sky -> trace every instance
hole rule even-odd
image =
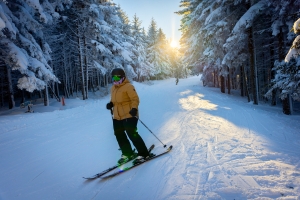
[[[178,30],[180,27],[180,22],[181,16],[173,13],[182,9],[179,6],[180,0],[113,0],[116,4],[120,6],[127,14],[131,21],[133,17],[135,13],[142,22],[142,26],[145,28],[146,32],[149,28],[152,17],[157,22],[158,28],[162,28],[163,32],[165,33],[167,38],[173,40],[177,42],[177,45],[182,33]]]
[[[117,200],[121,199],[150,200],[239,199],[286,199],[292,200],[300,199],[300,115],[283,115],[281,106],[273,107],[266,104],[253,105],[253,102],[247,102],[247,98],[240,96],[238,91],[232,90],[232,94],[221,93],[219,88],[204,87],[200,81],[200,76],[194,76],[186,79],[180,79],[177,86],[174,78],[141,83],[133,82],[140,99],[139,112],[140,120],[161,140],[163,145],[139,122],[138,130],[148,147],[154,144],[153,154],[165,151],[163,144],[174,146],[170,152],[110,179],[99,179],[88,181],[82,178],[96,174],[116,164],[121,155],[113,130],[111,115],[106,106],[110,99],[109,95],[102,97],[97,93],[90,93],[87,101],[80,100],[80,96],[65,100],[65,106],[51,98],[49,107],[43,106],[43,101],[35,101],[33,107],[34,113],[25,113],[26,108],[19,108],[0,110],[0,200],[33,200],[37,199],[50,200],[81,200],[85,199],[98,200]],[[121,166],[119,170],[127,166]]]

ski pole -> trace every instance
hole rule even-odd
[[[140,120],[137,116],[136,118],[151,132],[149,133],[152,133],[163,145],[165,149],[167,145],[165,145],[153,132]]]
[[[111,107],[110,109],[111,114],[112,120],[113,118],[113,111]]]

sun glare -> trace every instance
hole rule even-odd
[[[172,40],[170,44],[171,47],[174,48],[178,48],[179,46],[179,42],[174,40]]]

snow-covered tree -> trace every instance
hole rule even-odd
[[[267,4],[266,0],[261,0],[256,3],[251,2],[245,4],[245,7],[247,10],[240,18],[236,23],[233,29],[230,37],[229,37],[224,45],[226,52],[226,54],[223,59],[222,64],[231,67],[238,67],[242,65],[249,60],[250,72],[250,79],[253,98],[254,104],[258,104],[257,88],[256,81],[256,73],[255,67],[256,69],[255,62],[255,51],[253,31],[253,25],[258,16],[267,8]]]
[[[199,34],[201,38],[197,37],[198,41],[200,38],[203,52],[198,60],[199,64],[203,66],[204,65],[203,71],[202,80],[205,84],[214,85],[218,85],[218,76],[226,77],[229,73],[226,67],[223,66],[221,62],[224,57],[224,50],[223,46],[226,40],[229,36],[232,27],[228,24],[232,24],[232,17],[237,16],[231,13],[236,12],[237,9],[234,5],[231,9],[229,6],[229,2],[225,1],[221,1],[212,3],[206,1],[196,8],[195,13],[202,13],[198,19],[194,17],[192,18],[198,25],[200,27]]]
[[[167,42],[166,37],[162,30],[162,29],[157,28],[157,25],[154,19],[152,19],[151,23],[148,30],[147,39],[148,46],[147,51],[147,58],[151,65],[153,66],[154,70],[154,74],[153,74],[156,78],[157,79],[166,78],[169,74],[170,76],[170,64],[168,56],[167,47],[166,49]]]
[[[292,45],[287,55],[286,56],[284,61],[276,61],[273,69],[276,73],[275,77],[272,81],[273,85],[270,89],[266,94],[266,96],[270,98],[272,95],[273,90],[278,90],[278,88],[280,92],[279,95],[282,100],[287,98],[288,95],[292,95],[290,96],[295,100],[300,100],[300,36],[298,35],[294,40]],[[295,34],[299,34],[300,32],[300,19],[298,19],[294,24],[293,26],[293,30]]]
[[[132,46],[129,36],[123,34],[123,29],[122,29],[124,25],[121,20],[119,16],[118,10],[119,8],[115,6],[111,1],[107,1],[99,4],[97,8],[97,13],[98,17],[94,19],[96,19],[94,23],[97,28],[97,35],[92,42],[95,46],[99,53],[101,53],[98,57],[99,64],[105,68],[110,72],[114,68],[118,67],[125,68],[126,62],[132,62],[132,54],[131,50]]]
[[[165,78],[169,76],[171,74],[170,61],[169,54],[172,52],[169,52],[169,49],[170,45],[164,33],[160,27],[158,30],[157,40],[157,44],[158,48],[157,50],[160,62],[159,61],[159,65],[157,65],[158,72],[159,72],[161,77]]]
[[[130,27],[127,21],[123,19],[119,9],[115,4],[110,1],[83,1],[77,0],[64,14],[65,18],[62,22],[62,27],[67,27],[66,31],[68,40],[66,44],[73,53],[67,54],[73,58],[67,60],[71,61],[80,75],[76,80],[78,85],[80,85],[83,99],[86,99],[90,86],[94,91],[95,87],[94,84],[99,85],[106,85],[110,79],[108,79],[110,72],[113,68],[120,67],[125,69],[129,75],[131,70],[134,78],[134,73],[131,66],[132,58],[132,39],[130,36]]]
[[[176,80],[177,82],[179,78],[185,78],[191,73],[190,71],[184,63],[182,58],[183,58],[179,48],[175,48],[170,45],[166,45],[168,46],[167,50],[169,59],[170,66],[170,70],[172,74],[173,77],[177,79]]]
[[[126,13],[120,8],[119,9],[119,16],[122,24],[121,28],[121,32],[123,44],[123,46],[126,51],[128,55],[127,55],[129,59],[123,59],[123,65],[125,69],[127,77],[130,79],[136,78],[138,76],[135,69],[134,68],[134,60],[132,59],[134,56],[134,52],[133,54],[134,48],[133,44],[134,42],[134,38],[132,37],[131,26],[130,21]]]
[[[293,20],[298,13],[299,1],[269,0],[220,0],[216,1],[202,0],[183,0],[179,3],[183,9],[176,13],[182,15],[181,26],[182,36],[181,41],[181,50],[184,56],[184,62],[194,69],[194,72],[203,72],[202,79],[204,82],[221,87],[221,91],[225,93],[225,87],[227,87],[229,92],[232,87],[241,89],[241,95],[246,94],[249,102],[251,96],[255,105],[259,100],[265,100],[264,95],[275,82],[270,79],[274,79],[276,70],[270,71],[276,61],[276,67],[284,57],[285,47],[290,45],[293,34],[288,32],[292,25]],[[276,98],[276,90],[272,90],[272,100],[271,104],[275,106]],[[287,98],[282,101],[284,107],[286,108]]]
[[[146,36],[141,26],[141,22],[137,16],[135,14],[132,21],[132,26],[131,28],[133,40],[133,55],[134,53],[133,60],[133,65],[137,75],[137,76],[136,80],[141,81],[145,79],[149,79],[150,77],[153,73],[152,65],[148,62],[147,57],[147,49]]]
[[[54,10],[58,6],[63,6],[62,1],[58,1],[53,5],[46,0],[41,3],[39,1],[29,0],[25,1],[17,0],[12,0],[5,3],[0,1],[0,33],[1,57],[6,66],[8,71],[18,71],[19,73],[18,84],[17,85],[19,89],[24,89],[31,93],[35,90],[40,90],[47,89],[47,84],[53,81],[58,82],[57,78],[53,73],[51,66],[47,63],[51,60],[50,53],[51,51],[48,44],[45,40],[43,34],[42,29],[45,24],[51,24],[55,18],[59,18],[59,14]],[[13,95],[12,86],[9,86],[11,91],[10,90],[11,101],[13,101],[12,96]]]

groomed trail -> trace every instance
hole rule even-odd
[[[102,199],[164,200],[183,199],[300,199],[300,115],[284,116],[280,108],[267,105],[254,105],[238,95],[221,94],[218,88],[203,87],[198,76],[180,79],[179,84],[175,86],[175,79],[149,82],[148,84],[133,82],[140,97],[140,118],[166,145],[173,145],[173,150],[169,153],[110,179],[87,181],[81,177],[92,175],[114,165],[120,156],[113,131],[110,112],[104,108],[109,100],[108,96],[99,100],[88,100],[82,105],[68,109],[68,98],[64,108],[58,108],[51,112],[39,112],[14,115],[0,115],[0,200],[69,199]],[[163,145],[139,122],[139,132],[148,145],[155,144],[154,153],[163,151]]]

